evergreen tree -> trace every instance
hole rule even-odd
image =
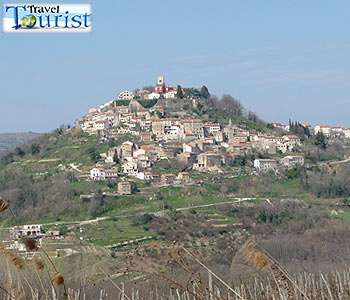
[[[323,133],[319,131],[316,135],[315,138],[315,142],[314,142],[316,146],[318,146],[324,149],[326,148],[326,141],[325,137]]]
[[[120,162],[120,160],[117,153],[115,153],[113,157],[113,161],[117,164],[121,163]]]
[[[25,154],[24,150],[22,148],[18,147],[15,149],[16,156],[17,154],[18,156],[23,157]]]
[[[183,93],[182,89],[180,85],[178,85],[177,88],[177,98],[183,99],[184,96]]]
[[[34,155],[40,152],[40,148],[38,144],[34,143],[33,145],[32,143],[30,150],[32,155]]]
[[[206,86],[202,86],[200,93],[200,96],[203,98],[208,99],[210,96],[210,94],[207,87]]]
[[[91,161],[95,163],[99,161],[101,157],[100,156],[99,152],[98,151],[94,149],[91,153],[90,151],[90,157]]]

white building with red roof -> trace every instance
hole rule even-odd
[[[276,128],[278,128],[284,130],[289,130],[289,125],[286,125],[282,123],[274,122],[275,123],[270,123]]]
[[[144,172],[140,172],[137,174],[137,178],[139,178],[141,180],[153,180],[154,178],[153,179],[153,175],[150,171],[146,171]]]
[[[335,137],[337,136],[341,136],[343,133],[343,128],[339,126],[334,126],[332,127],[331,128],[331,135]]]
[[[343,128],[343,133],[345,138],[350,139],[350,128]]]
[[[183,143],[183,153],[199,153],[200,151],[200,150],[197,145],[192,144],[188,143]]]
[[[110,127],[109,124],[108,120],[100,120],[95,122],[95,126],[94,126],[96,130],[104,130],[109,128]]]
[[[316,127],[315,125],[314,132],[315,134],[319,134],[317,133],[319,132],[323,133],[326,137],[330,137],[332,132],[332,130],[331,126],[327,125],[317,125]]]
[[[215,134],[213,133],[217,132],[221,130],[221,127],[219,123],[205,123],[203,126],[206,132],[210,133],[211,134]]]
[[[96,108],[93,107],[88,110],[88,114],[94,113],[98,111]]]
[[[90,179],[94,181],[104,181],[106,178],[106,176],[104,168],[94,168],[90,170]]]
[[[289,147],[290,150],[294,148],[292,147],[299,146],[301,145],[301,141],[299,137],[295,135],[285,135],[284,138],[285,143],[287,143]]]

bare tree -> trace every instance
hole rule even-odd
[[[224,95],[223,95],[221,99],[218,103],[218,105],[219,109],[230,112],[238,116],[243,116],[244,114],[244,108],[242,104],[237,100],[230,95],[226,94]]]

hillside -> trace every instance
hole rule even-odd
[[[261,120],[254,114],[245,110],[237,100],[227,95],[221,99],[169,99],[110,102],[82,117],[74,128],[61,127],[3,156],[0,161],[0,194],[12,208],[0,214],[3,236],[8,234],[7,228],[19,224],[41,224],[45,232],[60,231],[60,237],[56,240],[46,236],[42,237],[44,244],[51,253],[61,253],[55,260],[63,271],[72,276],[71,281],[77,284],[74,267],[84,263],[85,272],[101,278],[101,266],[114,273],[117,265],[130,268],[130,259],[146,272],[169,272],[179,281],[184,275],[184,271],[178,264],[174,267],[168,263],[169,251],[175,247],[184,248],[194,252],[228,282],[235,282],[259,272],[241,253],[246,241],[253,239],[286,267],[289,272],[323,272],[329,270],[329,264],[340,271],[349,260],[349,243],[346,237],[350,219],[350,188],[348,140],[342,136],[325,138],[312,134],[299,123],[291,123],[289,132]],[[273,168],[266,170],[258,170],[256,160],[271,163]],[[122,193],[118,183],[130,183],[130,192]],[[302,163],[289,163],[289,157],[303,158]],[[103,175],[92,175],[91,170],[104,171]],[[127,282],[132,282],[133,274],[130,279],[122,277]]]
[[[29,132],[26,132],[22,133],[0,133],[0,154],[7,151],[12,150],[16,147],[24,144],[40,136],[41,134]]]

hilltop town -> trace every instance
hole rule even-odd
[[[348,191],[339,188],[348,177],[339,166],[349,161],[348,147],[350,140],[350,129],[346,128],[295,122],[291,121],[287,124],[263,121],[255,114],[245,109],[241,103],[229,95],[224,95],[219,101],[204,85],[201,89],[167,85],[163,76],[159,76],[155,85],[129,91],[121,91],[110,101],[89,109],[88,113],[75,122],[75,127],[60,127],[52,133],[2,156],[3,174],[11,179],[0,182],[2,190],[10,195],[19,208],[26,211],[21,190],[16,189],[19,183],[17,178],[21,178],[21,184],[27,191],[25,196],[35,203],[40,195],[43,206],[47,209],[45,215],[48,221],[75,218],[82,215],[97,217],[122,210],[129,205],[134,205],[147,199],[147,210],[157,211],[162,208],[190,206],[195,202],[199,205],[211,197],[212,202],[224,202],[240,195],[246,197],[269,197],[279,195],[281,188],[284,195],[308,193],[311,197],[345,197]],[[65,205],[51,205],[59,199],[64,199]],[[339,174],[331,180],[335,166]],[[36,216],[31,213],[27,213],[23,220]],[[64,207],[73,204],[76,209],[68,210]],[[295,184],[293,189],[282,185],[291,183]],[[172,189],[179,194],[169,198]],[[269,184],[259,184],[266,179]],[[36,208],[37,215],[43,214]]]
[[[282,169],[291,168],[304,165],[305,161],[302,151],[302,142],[299,136],[290,131],[290,125],[279,123],[268,123],[267,127],[272,129],[272,133],[265,130],[251,129],[247,128],[246,123],[242,126],[233,124],[231,119],[221,122],[213,121],[205,115],[201,118],[195,112],[201,104],[201,98],[210,98],[209,90],[204,86],[199,90],[192,88],[173,87],[166,84],[163,76],[158,76],[156,87],[131,92],[126,90],[119,93],[116,100],[109,101],[97,108],[91,108],[88,113],[81,119],[76,121],[76,126],[91,135],[98,135],[102,141],[117,139],[121,136],[129,135],[133,139],[124,142],[120,145],[111,147],[107,152],[101,154],[101,158],[95,167],[91,169],[89,179],[94,181],[117,180],[119,173],[142,180],[153,181],[162,185],[169,185],[177,182],[187,182],[191,180],[188,170],[193,170],[215,174],[230,174],[238,158],[247,157],[253,157],[250,173],[272,171],[277,173]],[[324,138],[350,138],[350,129],[317,124],[314,128],[308,123],[297,125],[303,128],[308,135],[322,134]],[[153,170],[154,163],[163,159],[174,159],[183,166],[184,171],[176,173],[159,174]],[[124,189],[120,186],[121,193],[130,193],[130,188]]]

